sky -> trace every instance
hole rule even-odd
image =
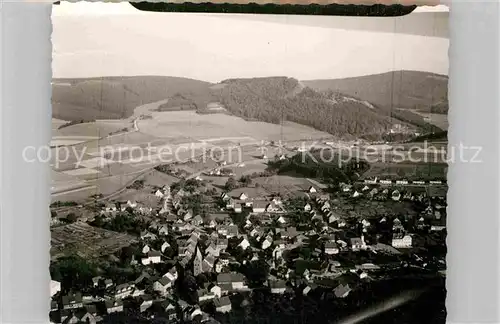
[[[442,74],[448,74],[448,52],[449,40],[444,37],[435,37],[349,28],[360,19],[360,24],[394,24],[395,31],[412,15],[433,15],[437,11],[447,11],[447,6],[423,7],[408,16],[395,18],[314,17],[302,16],[300,24],[297,17],[268,15],[264,18],[236,15],[170,13],[142,12],[137,10],[127,3],[93,3],[85,2],[71,3],[63,2],[58,6],[54,6],[52,15],[53,27],[53,77],[58,78],[135,75],[160,75],[185,77],[213,82],[237,77],[284,76],[294,77],[303,80],[341,78],[371,74],[403,69],[424,71]],[[381,23],[379,19],[392,20]],[[310,18],[309,24],[302,23]]]

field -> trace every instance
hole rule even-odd
[[[85,223],[74,223],[72,224],[56,227],[51,229],[51,256],[53,260],[66,255],[76,254],[82,257],[91,258],[95,258],[114,253],[123,247],[127,246],[135,242],[136,239],[132,236],[125,234],[113,232],[98,228],[93,227]]]
[[[301,177],[297,177],[286,175],[275,175],[270,177],[261,177],[253,180],[254,183],[258,183],[262,188],[271,193],[278,193],[283,196],[300,196],[305,194],[305,188],[316,185],[306,178]]]
[[[447,114],[439,113],[433,113],[429,111],[420,110],[412,109],[399,109],[397,110],[402,111],[411,112],[421,116],[425,122],[436,126],[443,130],[448,130],[448,116]]]
[[[268,141],[273,140],[277,141],[281,139],[290,140],[299,140],[305,138],[327,138],[332,136],[327,133],[315,130],[312,128],[293,123],[288,122],[283,125],[252,121],[247,121],[241,118],[225,114],[199,114],[193,111],[173,111],[171,112],[152,112],[152,119],[146,119],[138,121],[138,126],[142,133],[161,138],[172,138],[189,136],[191,141],[206,141],[210,143],[217,140],[234,139],[227,143],[236,144],[243,142],[247,144],[253,143],[257,144],[264,140]]]

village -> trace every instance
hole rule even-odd
[[[162,172],[177,174],[179,181],[162,185],[139,182],[130,190],[139,190],[148,197],[99,203],[92,207],[68,203],[63,218],[60,203],[52,207],[51,320],[56,323],[119,323],[120,316],[134,318],[136,323],[158,321],[165,323],[187,322],[206,323],[230,322],[231,316],[250,316],[254,294],[264,294],[268,298],[289,299],[299,295],[303,298],[323,298],[325,292],[338,302],[352,302],[366,286],[379,282],[389,282],[395,277],[436,278],[445,277],[446,194],[433,194],[422,188],[416,190],[397,184],[372,181],[341,183],[333,188],[314,180],[286,193],[271,193],[247,175],[237,179],[231,169],[222,163],[213,169],[195,177],[178,176],[179,171],[166,168]],[[222,175],[228,177],[224,185],[216,185],[206,178]]]

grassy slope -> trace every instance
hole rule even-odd
[[[390,111],[391,107],[398,108],[415,109],[424,110],[428,112],[431,106],[435,105],[438,110],[443,112],[447,112],[447,95],[448,77],[431,73],[414,71],[397,71],[387,73],[358,77],[342,79],[316,80],[303,81],[303,83],[317,90],[333,90],[360,99],[368,101],[379,108],[386,111]]]
[[[135,77],[113,77],[78,79],[55,79],[52,87],[53,91],[52,99],[53,103],[53,117],[66,120],[120,119],[131,116],[134,108],[140,105],[165,99],[180,92],[196,92],[205,91],[211,84],[206,82],[184,78],[155,76],[139,76]],[[73,86],[61,85],[57,83],[69,83]]]

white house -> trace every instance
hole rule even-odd
[[[286,290],[286,282],[283,280],[270,280],[269,282],[269,286],[271,290],[271,293],[276,294],[283,294]]]
[[[174,266],[165,274],[162,276],[168,278],[171,282],[175,282],[173,281],[177,280],[178,276],[177,270],[175,266]]]
[[[108,314],[119,312],[123,312],[123,302],[120,300],[106,300],[105,303],[106,309]]]
[[[393,238],[392,242],[392,246],[395,248],[411,248],[412,246],[412,236],[410,235],[405,235],[404,237],[400,238]]]
[[[222,290],[221,289],[218,285],[214,285],[211,289],[210,287],[210,292],[211,292],[218,298],[220,298],[222,294]]]
[[[164,196],[164,195],[159,189],[155,192],[155,196],[159,198],[163,198]]]
[[[172,282],[169,278],[164,276],[155,282],[154,282],[153,286],[153,290],[159,293],[160,295],[165,296],[167,295],[169,290],[172,286]]]
[[[245,238],[239,243],[238,247],[239,246],[244,250],[246,250],[250,245],[249,241]]]
[[[272,237],[269,236],[268,235],[262,243],[262,249],[265,250],[271,246],[273,242],[273,241]]]
[[[50,290],[51,292],[51,297],[58,293],[61,289],[61,283],[57,281],[51,280]]]
[[[311,211],[312,208],[310,204],[308,202],[304,207],[304,211],[308,212]]]
[[[127,297],[131,295],[135,288],[136,287],[132,284],[125,283],[117,286],[116,287],[114,297],[117,299],[122,299]]]
[[[331,255],[340,253],[339,252],[339,249],[336,243],[334,242],[329,242],[325,243],[325,254]]]
[[[160,252],[151,250],[147,254],[147,256],[146,256],[141,259],[141,263],[144,265],[154,264],[161,263],[161,254]]]
[[[317,193],[317,189],[315,187],[311,186],[308,188],[308,192],[311,193]]]
[[[239,197],[237,197],[241,200],[245,200],[249,198],[245,193],[241,193]]]
[[[152,306],[153,302],[153,298],[152,297],[148,295],[141,296],[142,302],[140,305],[140,312],[143,312]]]
[[[167,225],[162,225],[158,227],[158,233],[161,235],[168,235],[168,229]]]

